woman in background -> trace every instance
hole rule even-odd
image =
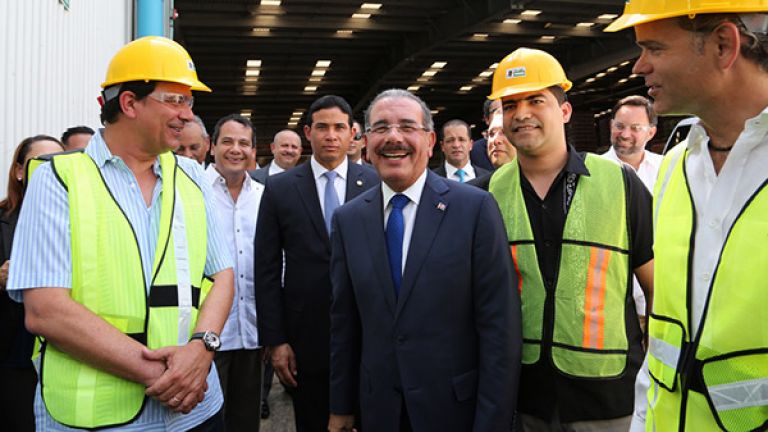
[[[13,237],[23,199],[27,162],[31,159],[42,155],[64,151],[61,142],[55,138],[45,135],[37,135],[23,140],[16,148],[8,179],[7,197],[0,203],[0,278],[0,418],[3,418],[4,428],[10,426],[10,431],[35,431],[35,424],[33,406],[37,377],[31,361],[34,339],[24,326],[24,305],[9,298],[5,289],[7,283]]]

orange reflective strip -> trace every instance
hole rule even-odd
[[[517,263],[517,245],[510,246],[513,262],[514,268],[517,276],[518,284],[518,291],[520,295],[522,293],[523,281],[522,275],[520,271],[519,267]]]
[[[607,250],[598,248],[592,247],[590,253],[590,259],[585,290],[584,320],[583,331],[583,347],[602,349],[604,344],[605,297],[605,293],[607,274],[607,270],[611,252]]]

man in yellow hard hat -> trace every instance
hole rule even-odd
[[[655,251],[658,264],[655,270],[656,295],[649,323],[649,350],[643,371],[638,376],[638,404],[632,430],[727,430],[732,431],[765,430],[768,425],[768,300],[765,280],[768,276],[768,248],[764,247],[768,232],[768,193],[765,188],[768,174],[768,0],[715,1],[711,0],[630,0],[625,7],[624,14],[605,30],[611,32],[634,26],[636,39],[643,52],[632,70],[644,78],[656,110],[662,114],[694,114],[701,120],[693,126],[687,138],[664,158],[654,192]]]
[[[490,179],[489,189],[500,205],[519,281],[523,314],[523,363],[517,409],[518,423],[524,431],[597,430],[601,431],[628,430],[632,414],[634,379],[643,359],[642,336],[632,296],[632,274],[636,275],[649,298],[652,291],[651,196],[633,170],[595,155],[578,152],[566,143],[565,126],[573,113],[565,95],[571,84],[557,60],[545,51],[521,48],[502,59],[494,75],[491,99],[502,99],[503,132],[517,150],[517,159],[498,168]]]
[[[115,428],[132,431],[157,430],[222,430],[222,393],[212,360],[232,301],[233,283],[232,266],[210,203],[210,191],[199,163],[176,156],[170,151],[179,145],[184,124],[193,120],[191,90],[211,91],[198,80],[191,58],[179,44],[161,37],[145,37],[123,46],[111,61],[103,87],[102,129],[95,134],[84,152],[55,155],[37,169],[31,179],[17,229],[8,291],[26,304],[26,327],[43,339],[35,358],[40,379],[35,405],[36,425],[39,430],[70,430],[74,428]]]

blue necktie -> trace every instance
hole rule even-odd
[[[402,258],[403,248],[404,226],[403,209],[410,199],[406,196],[401,194],[396,194],[391,199],[391,211],[388,218],[386,228],[386,238],[390,270],[396,297],[398,297],[400,291],[402,276]]]
[[[331,222],[333,213],[339,206],[339,199],[334,185],[334,181],[338,174],[334,171],[328,171],[323,174],[327,179],[324,196],[324,216],[326,228],[330,235],[331,230]]]
[[[458,169],[455,173],[459,178],[459,182],[462,183],[466,182],[465,181],[466,172],[462,169]]]

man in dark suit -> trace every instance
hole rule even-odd
[[[297,431],[325,431],[328,418],[329,337],[330,319],[329,314],[331,285],[329,271],[331,250],[329,237],[330,219],[335,208],[379,183],[373,169],[348,162],[346,153],[353,134],[351,108],[343,98],[328,95],[320,98],[309,107],[304,132],[314,151],[310,161],[285,173],[268,178],[259,213],[256,232],[255,279],[258,326],[261,340],[270,352],[269,357],[279,379],[286,385],[295,389],[292,393]],[[285,258],[285,268],[283,276],[283,251]]]
[[[264,167],[254,170],[248,172],[253,179],[262,184],[266,184],[266,178],[292,168],[297,165],[300,159],[302,151],[302,144],[300,136],[292,130],[285,129],[278,132],[274,137],[270,145],[270,149],[274,159]]]
[[[443,125],[442,130],[441,149],[445,158],[445,162],[433,171],[443,177],[463,183],[489,173],[489,171],[471,163],[469,155],[472,145],[469,125],[462,120],[456,119],[447,122]]]
[[[354,426],[354,413],[359,403],[363,431],[509,431],[515,401],[522,340],[517,284],[500,212],[493,198],[485,191],[443,179],[426,169],[435,140],[430,110],[420,98],[404,90],[393,89],[377,95],[366,114],[368,153],[383,182],[337,211],[333,222],[331,273],[333,292],[331,311],[331,402],[330,431],[348,431]]]

